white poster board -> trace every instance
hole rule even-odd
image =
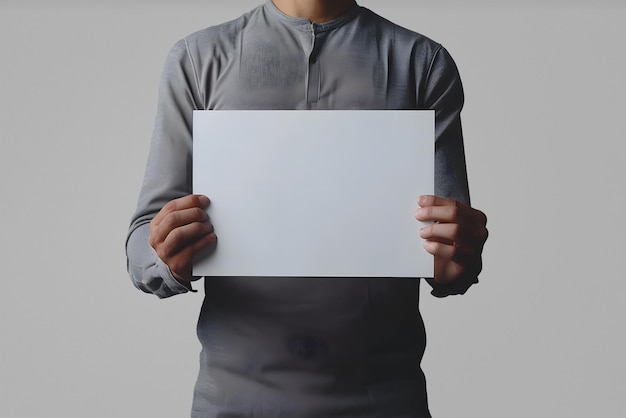
[[[433,277],[433,257],[424,250],[417,230],[424,225],[414,219],[417,195],[434,193],[434,111],[193,111],[193,192],[207,195],[211,200],[208,212],[218,237],[217,247],[212,254],[199,254],[194,263],[193,274],[200,276],[373,277]]]

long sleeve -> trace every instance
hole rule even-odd
[[[443,47],[439,47],[434,56],[427,75],[424,90],[423,108],[435,109],[435,134],[436,138],[435,147],[435,195],[451,198],[469,205],[470,201],[460,114],[464,103],[464,96],[461,80],[456,65],[450,55]],[[438,285],[431,279],[427,280],[433,288],[431,295],[438,297],[443,297],[456,294],[464,294],[470,286],[478,282],[478,278],[474,276],[461,278],[449,285]]]
[[[172,275],[168,267],[157,255],[148,242],[150,222],[168,201],[191,193],[192,145],[192,110],[201,108],[196,79],[186,42],[182,40],[175,44],[167,57],[161,80],[156,118],[147,165],[136,211],[132,218],[126,243],[127,265],[128,271],[135,286],[144,291],[163,298],[191,290],[191,285],[177,281]]]

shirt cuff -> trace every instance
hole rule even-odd
[[[438,284],[432,279],[426,279],[432,288],[431,295],[440,298],[446,297],[452,295],[461,295],[465,294],[470,287],[475,284],[479,282],[478,277],[474,276],[472,277],[464,278],[460,278],[452,283],[444,285]]]
[[[155,262],[156,267],[158,274],[162,279],[165,285],[168,287],[172,294],[180,294],[190,292],[198,292],[193,289],[190,282],[186,282],[180,281],[174,277],[168,265],[154,252]]]

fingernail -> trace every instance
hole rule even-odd
[[[203,195],[199,195],[198,198],[199,202],[204,206],[206,206],[209,202],[209,201],[208,197]]]

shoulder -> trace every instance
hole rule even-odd
[[[390,50],[393,55],[404,57],[416,71],[416,76],[426,82],[432,75],[433,70],[438,77],[442,73],[450,77],[458,77],[458,69],[452,57],[442,44],[423,34],[399,25],[381,16],[366,8],[362,7],[359,17],[359,24],[362,30],[370,31],[376,38],[379,45]]]
[[[205,73],[215,66],[219,68],[219,64],[228,60],[238,48],[240,36],[243,31],[259,19],[259,15],[262,11],[260,6],[233,20],[199,30],[191,33],[177,41],[171,48],[166,59],[165,68],[165,78],[179,77],[181,68],[183,76],[189,80],[194,79],[196,84],[200,82],[198,78],[200,73]]]
[[[438,50],[442,48],[441,44],[430,38],[420,33],[397,24],[387,19],[364,7],[361,7],[360,19],[362,20],[362,24],[376,30],[378,36],[393,42],[399,47],[410,48],[410,50],[415,51],[428,55],[435,55]]]
[[[259,6],[233,20],[199,30],[188,35],[181,40],[186,46],[190,54],[201,56],[209,56],[234,50],[237,46],[238,40],[243,30],[257,20],[262,12],[262,6]]]

